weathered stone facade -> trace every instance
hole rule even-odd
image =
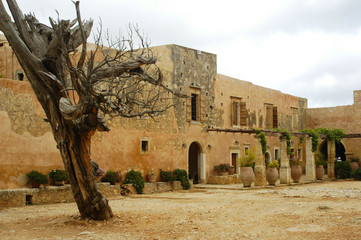
[[[257,128],[267,130],[275,128],[286,129],[292,132],[298,132],[307,127],[307,100],[226,76],[217,74],[217,64],[216,55],[176,45],[167,45],[152,48],[159,58],[158,64],[168,85],[189,97],[187,98],[173,98],[174,107],[154,120],[146,118],[116,118],[109,121],[111,131],[107,133],[96,133],[93,138],[91,149],[93,158],[103,169],[119,171],[123,175],[132,169],[141,171],[144,176],[153,168],[167,170],[186,169],[194,182],[208,182],[215,165],[226,163],[236,166],[236,172],[240,173],[236,160],[245,154],[246,150],[259,151],[259,140],[254,137],[254,133],[243,131]],[[43,120],[44,114],[32,91],[28,82],[2,78],[0,82],[0,129],[1,133],[0,138],[0,189],[21,187],[26,184],[25,174],[33,169],[45,173],[63,165],[49,126]],[[285,150],[281,147],[279,135],[267,135],[268,144],[267,159],[271,161],[282,158],[281,152]],[[300,144],[298,137],[293,137],[292,146],[296,158],[300,159],[302,165],[305,166],[306,158],[304,143]],[[257,167],[258,171],[264,171],[264,162],[262,159]]]

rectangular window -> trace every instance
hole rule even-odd
[[[142,154],[146,153],[150,151],[150,142],[151,138],[147,137],[142,137],[140,140],[140,153]]]
[[[303,149],[299,148],[297,153],[298,155],[299,162],[300,161],[302,161],[302,150]]]
[[[232,100],[232,126],[246,126],[247,124],[247,115],[246,104],[245,102],[241,102],[241,98],[237,98],[233,97]]]
[[[250,148],[249,145],[245,145],[244,148],[244,156],[248,156],[250,152]]]
[[[278,114],[277,107],[272,105],[273,104],[265,104],[266,115],[266,119],[265,126],[266,124],[266,129],[278,128]]]
[[[296,108],[291,108],[292,112],[292,130],[296,132],[297,130],[298,132],[298,109]]]
[[[274,158],[275,160],[279,160],[280,159],[279,154],[279,149],[276,149],[275,147],[274,152]]]
[[[190,92],[187,95],[186,114],[187,121],[203,122],[205,113],[203,112],[205,111],[204,106],[204,98],[202,94],[201,96],[201,92],[200,89],[196,88],[190,88]]]

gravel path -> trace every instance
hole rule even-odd
[[[267,189],[251,189],[246,191],[218,189],[198,190],[146,195],[136,195],[111,199],[110,203],[116,216],[112,219],[104,222],[80,219],[75,203],[31,206],[0,210],[0,239],[172,239],[360,239],[361,221],[361,182],[355,181],[337,181]]]

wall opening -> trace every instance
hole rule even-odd
[[[25,204],[28,205],[33,205],[33,195],[26,195]]]
[[[199,145],[195,142],[194,142],[190,145],[189,149],[188,160],[188,168],[189,178],[192,179],[194,184],[198,184],[199,180],[199,164],[200,153],[201,153]]]

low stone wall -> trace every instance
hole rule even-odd
[[[241,179],[239,174],[232,174],[234,175],[220,176],[210,176],[208,180],[208,184],[217,184],[221,185],[232,184],[241,183]]]
[[[74,202],[74,200],[71,189],[70,185],[66,185],[64,186],[48,186],[45,188],[30,188],[18,189],[0,190],[0,208],[23,206],[33,204],[42,204],[59,203]],[[170,191],[182,190],[181,182],[177,181],[172,182],[160,182],[150,183],[146,182],[145,187],[143,191],[144,194],[148,194],[165,192]],[[117,185],[110,185],[110,183],[98,183],[101,191],[108,198],[114,196],[119,196],[124,189],[129,189],[128,194],[137,194],[134,188],[131,184]]]

